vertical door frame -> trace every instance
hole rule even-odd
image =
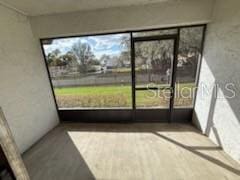
[[[178,33],[173,35],[163,35],[151,36],[137,37],[133,37],[132,32],[131,35],[131,61],[132,81],[132,104],[133,116],[133,120],[136,121],[136,115],[137,111],[136,106],[136,81],[135,62],[135,43],[138,42],[145,42],[156,41],[173,40],[173,60],[171,74],[170,95],[169,112],[168,119],[168,123],[171,123],[173,120],[173,113],[174,103],[176,75],[177,65],[178,56],[179,36],[179,30],[178,28]],[[159,111],[162,109],[158,109]],[[148,108],[151,109],[153,108]]]

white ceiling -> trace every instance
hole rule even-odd
[[[0,0],[0,4],[4,4],[4,5],[15,9],[27,15],[34,16],[38,15],[51,14],[70,12],[88,10],[99,9],[113,7],[136,5],[152,3],[160,2],[173,1],[180,1],[178,0]]]

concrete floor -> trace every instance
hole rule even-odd
[[[23,157],[32,180],[85,180],[89,179],[114,180],[186,180],[240,180],[240,165],[232,159],[218,147],[211,142],[208,138],[200,134],[200,132],[190,125],[176,124],[161,124],[157,123],[145,124],[90,124],[73,123],[69,124],[62,124],[50,132],[23,155]]]

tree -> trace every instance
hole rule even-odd
[[[122,36],[121,39],[121,44],[125,51],[127,50],[128,52],[131,48],[130,45],[131,47],[130,38],[129,36]]]
[[[164,67],[164,70],[167,70],[167,68],[171,62],[171,56],[173,52],[173,44],[168,41],[153,41],[149,42],[143,42],[135,43],[135,48],[136,66],[140,65],[148,65],[152,66],[153,69],[160,68],[160,66]],[[121,43],[125,50],[121,53],[120,58],[123,62],[124,59],[129,60],[130,60],[130,48],[131,50],[130,44],[130,40],[128,36],[123,36],[121,40],[122,41]],[[168,63],[165,66],[164,63]]]
[[[127,61],[128,62],[129,62],[130,65],[130,56],[131,58],[130,53],[129,51],[122,51],[118,59],[119,63],[120,68],[121,67],[124,67]]]
[[[79,60],[80,66],[79,64],[79,69],[81,73],[86,73],[88,68],[89,63],[93,58],[94,60],[94,55],[89,44],[85,43],[82,43],[80,40],[78,41],[74,44],[73,45],[71,50],[73,54],[74,54],[77,59],[78,62]]]
[[[55,49],[52,53],[56,56],[60,56],[58,55],[62,52],[58,49]]]
[[[69,51],[65,54],[60,56],[59,59],[65,63],[70,66],[76,66],[74,65],[78,64],[76,56],[72,53],[74,52]]]
[[[136,64],[141,65],[139,66],[143,65],[152,66],[150,67],[154,70],[152,71],[157,71],[162,70],[164,73],[171,65],[171,59],[173,56],[173,45],[172,41],[166,41],[168,40],[164,41],[159,41],[143,42],[137,43],[135,46],[135,50]]]
[[[52,66],[51,65],[56,58],[54,54],[52,53],[48,53],[46,58],[48,66]]]
[[[101,64],[106,65],[109,60],[111,59],[109,55],[103,54],[100,58],[100,60]]]
[[[181,29],[180,35],[179,50],[179,55],[184,58],[186,58],[186,62],[183,63],[183,67],[188,68],[190,68],[188,70],[192,76],[193,77],[195,77],[195,74],[197,70],[198,64],[198,55],[200,55],[201,51],[201,45],[203,33],[203,31],[202,27],[196,27],[194,28],[185,28]]]
[[[59,49],[55,49],[55,50],[49,53],[48,54],[46,58],[47,58],[47,64],[50,66],[62,66],[66,63],[63,63],[59,57],[60,53],[61,53]]]
[[[184,54],[185,55],[190,52],[200,52],[201,48],[202,34],[202,27],[198,27],[194,28],[187,28],[181,29],[180,36],[180,45],[179,50],[180,54]]]
[[[91,59],[88,63],[88,65],[100,65],[100,62],[96,59]]]
[[[124,62],[128,61],[130,62],[131,60],[130,55],[131,45],[129,36],[122,36],[121,41],[121,45],[123,48],[119,57],[119,64],[122,68],[123,67],[125,63]]]

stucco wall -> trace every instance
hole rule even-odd
[[[52,128],[58,124],[58,119],[48,79],[46,70],[39,46],[39,42],[35,39],[34,40],[29,21],[26,17],[4,7],[0,5],[0,83],[0,105],[2,107],[17,144],[21,152],[25,151],[30,146],[40,138]]]
[[[205,87],[199,89],[197,96],[195,111],[194,122],[198,127],[216,143],[223,147],[223,149],[235,159],[240,161],[240,82],[240,10],[239,12],[240,4],[240,0],[217,0],[216,3],[213,14],[212,23],[209,24],[206,37],[206,40],[200,77],[200,87]],[[212,87],[214,83],[220,84],[216,97]],[[236,93],[234,97],[230,98],[234,94],[225,87],[229,83],[234,83],[227,86]],[[208,93],[205,89],[208,88]]]
[[[97,33],[139,29],[146,28],[166,27],[170,26],[203,23],[209,22],[211,15],[213,4],[213,0],[177,0],[175,1],[170,1],[154,4],[114,8],[79,12],[63,14],[39,16],[31,18],[31,23],[34,34],[38,37],[51,37],[71,35]]]

